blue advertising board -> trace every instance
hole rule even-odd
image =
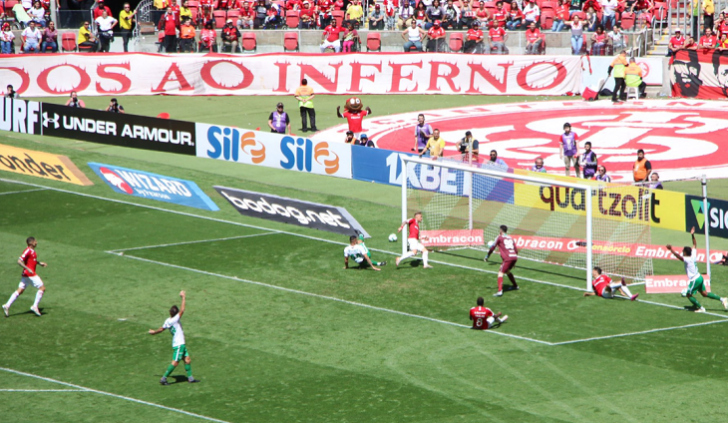
[[[129,195],[213,211],[218,211],[219,208],[194,182],[156,174],[105,164],[88,162],[88,164],[95,173],[117,193]]]

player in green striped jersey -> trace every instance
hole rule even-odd
[[[179,308],[175,305],[170,308],[170,318],[166,319],[162,327],[156,330],[150,329],[148,333],[153,336],[160,333],[168,328],[173,336],[172,346],[173,348],[173,358],[171,363],[168,367],[160,381],[161,385],[169,385],[167,378],[174,370],[178,365],[180,360],[184,359],[184,365],[187,375],[189,384],[199,382],[192,375],[190,354],[186,347],[184,332],[181,325],[180,320],[185,311],[186,305],[186,295],[185,291],[180,291],[180,297],[182,298],[181,307]]]

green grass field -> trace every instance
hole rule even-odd
[[[385,266],[382,272],[343,270],[344,237],[238,215],[211,186],[223,185],[345,207],[371,233],[374,256],[393,263],[398,246],[385,240],[400,224],[399,188],[209,160],[63,140],[2,133],[0,143],[67,155],[96,185],[83,187],[1,172],[0,181],[0,303],[16,288],[20,273],[16,260],[28,235],[39,239],[38,256],[50,266],[39,271],[47,286],[40,319],[28,311],[36,291],[32,287],[12,306],[10,318],[0,321],[0,416],[6,422],[483,422],[688,422],[721,421],[726,412],[728,352],[724,347],[728,316],[717,301],[702,300],[710,314],[687,313],[688,301],[678,295],[646,295],[640,286],[640,302],[582,297],[583,272],[521,261],[516,272],[523,288],[494,300],[498,263],[484,263],[480,254],[431,254],[432,271],[416,266]],[[115,194],[85,164],[93,160],[195,181],[222,209],[217,213]],[[276,100],[266,97],[197,99],[146,97],[120,100],[130,112],[137,103],[145,115],[168,111],[176,118],[246,126],[247,116]],[[182,288],[189,294],[183,322],[197,384],[186,384],[182,365],[173,374],[171,387],[157,383],[171,358],[171,336],[166,333],[151,337],[146,330],[160,327]],[[482,294],[490,307],[511,317],[500,329],[487,332],[469,331],[468,310]],[[373,96],[372,108],[390,112],[422,109],[422,98]],[[439,107],[508,99],[502,98],[437,96]],[[728,293],[725,269],[714,267],[712,289],[721,295]],[[686,233],[654,232],[654,242],[688,243]],[[681,263],[655,261],[656,274],[682,274]],[[728,241],[712,238],[711,247],[728,249]],[[670,185],[671,189],[697,190],[689,183]],[[321,98],[328,108],[342,99]],[[335,118],[326,118],[320,129],[336,124]],[[711,181],[711,189],[724,187],[723,181]]]

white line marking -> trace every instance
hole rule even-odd
[[[637,335],[680,329],[701,326],[709,325],[717,323],[723,323],[728,322],[728,320],[716,320],[712,321],[671,327],[654,329],[636,332],[627,333],[604,336],[580,339],[553,343],[553,345],[563,345],[600,340]]]
[[[222,238],[210,239],[191,241],[187,241],[175,243],[171,243],[154,245],[126,248],[111,250],[113,252],[123,252],[137,250],[149,249],[192,244],[212,242],[230,240],[248,238],[269,235],[280,233],[276,231],[277,232],[270,232],[257,234],[253,234],[229,237]]]
[[[129,401],[178,413],[205,420],[220,423],[231,423],[226,421],[213,418],[190,412],[145,401],[133,398],[81,386],[33,374],[2,367],[0,367],[0,370],[18,375],[29,377],[66,386],[83,391],[95,393],[101,395],[112,397]]]
[[[123,257],[149,263],[168,267],[231,280],[235,281],[279,290],[283,291],[347,304],[365,308],[429,321],[458,327],[470,329],[470,326],[438,319],[425,316],[412,314],[400,311],[366,304],[318,294],[279,286],[271,284],[206,271],[149,259],[128,255],[123,255]],[[553,345],[549,342],[501,332],[491,331],[485,331],[485,332],[538,343],[546,345]],[[113,251],[107,251],[107,253],[122,256],[121,254]]]
[[[9,195],[23,193],[35,192],[40,191],[44,191],[48,189],[46,188],[40,188],[38,189],[22,190],[16,191],[4,192],[0,192],[0,195]]]
[[[34,392],[32,393],[41,392],[92,392],[84,389],[0,389],[0,392]]]

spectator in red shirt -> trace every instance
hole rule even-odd
[[[685,42],[683,46],[683,49],[690,50],[697,50],[697,45],[694,39],[690,36],[685,37]]]
[[[333,4],[332,0],[318,0],[318,12],[319,18],[320,28],[324,29],[329,26],[332,18]]]
[[[493,14],[493,18],[495,23],[498,28],[505,28],[509,13],[505,8],[502,1],[500,0],[496,2],[496,10]],[[560,0],[558,1],[564,1]]]
[[[714,34],[710,28],[705,28],[705,35],[700,38],[698,45],[698,49],[712,49],[716,47],[718,40],[717,36]]]
[[[515,1],[511,3],[511,9],[509,13],[508,20],[506,24],[507,29],[512,31],[514,30],[521,29],[524,17],[524,16],[517,3]]]
[[[559,32],[563,30],[565,26],[565,22],[570,20],[569,19],[570,14],[569,9],[569,4],[565,3],[564,0],[558,0],[558,5],[555,11],[556,15],[555,16],[552,28],[552,32]]]
[[[433,27],[430,28],[427,33],[428,40],[427,45],[427,52],[436,52],[441,51],[445,48],[446,34],[445,29],[441,27],[441,21],[437,20],[433,22]]]
[[[254,29],[255,10],[253,8],[251,2],[246,1],[241,4],[240,10],[240,16],[238,21],[237,26],[242,29]]]
[[[102,12],[106,9],[107,15],[108,16],[113,16],[111,11],[109,7],[105,5],[103,0],[98,0],[98,5],[97,7],[93,9],[93,19],[96,20],[97,18],[102,16]]]
[[[168,6],[165,13],[159,21],[158,28],[160,31],[164,31],[164,40],[163,45],[166,53],[176,53],[177,35],[177,31],[180,27],[180,23],[178,18],[174,13],[171,7]]]
[[[288,0],[285,4],[286,10],[300,10],[302,7],[302,2],[299,0]]]
[[[592,7],[593,11],[598,12],[602,10],[601,3],[597,0],[587,0],[583,3],[582,8],[582,12],[587,12]]]
[[[222,31],[221,36],[223,42],[223,46],[222,48],[223,52],[231,51],[232,52],[238,52],[239,41],[240,37],[240,33],[233,23],[232,19],[228,19],[225,26]]]
[[[526,48],[526,54],[530,54],[534,55],[539,54],[542,42],[540,30],[536,26],[536,22],[531,22],[528,29],[525,31],[526,41],[527,41]]]
[[[684,45],[686,40],[682,35],[679,28],[674,31],[674,35],[669,41],[668,48],[667,57],[673,57],[678,50],[682,49]]]
[[[217,35],[216,31],[212,27],[212,22],[205,23],[205,27],[200,34],[199,51],[206,50],[210,52],[217,52]]]
[[[504,28],[495,26],[497,27],[492,27],[489,31],[489,40],[491,52],[500,55],[506,54],[506,48],[505,43],[508,37]]]
[[[597,55],[601,56],[605,54],[608,41],[607,35],[604,31],[604,27],[600,24],[596,26],[596,32],[591,36],[592,44],[592,55],[598,56]]]
[[[344,29],[337,25],[336,19],[332,19],[330,25],[326,27],[323,33],[322,38],[322,43],[320,46],[321,53],[324,53],[327,48],[333,48],[337,53],[341,51],[340,35]]]
[[[314,7],[311,7],[311,3],[307,0],[303,1],[303,6],[300,13],[299,29],[314,29],[316,26],[316,11]]]
[[[493,17],[490,12],[485,6],[485,1],[479,1],[479,7],[476,11],[476,17],[479,22],[481,27],[487,28],[488,21]]]
[[[474,54],[483,51],[483,46],[482,41],[484,40],[484,36],[483,32],[479,27],[479,23],[476,21],[471,24],[471,25],[466,34],[466,40],[463,46],[463,52],[468,53]]]

